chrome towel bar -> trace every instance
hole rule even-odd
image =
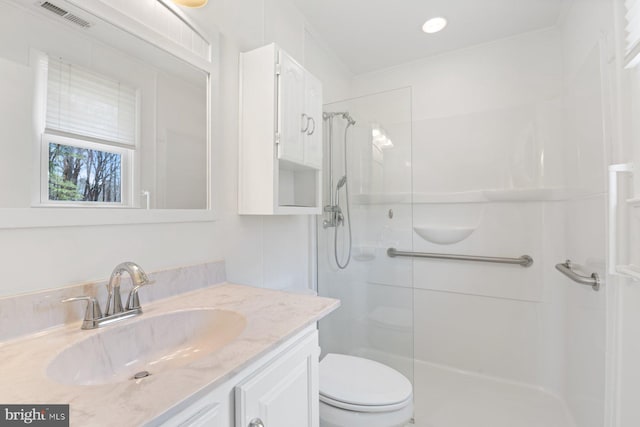
[[[568,277],[575,282],[585,285],[591,286],[594,291],[598,291],[600,287],[600,279],[598,274],[594,272],[589,276],[584,276],[577,273],[572,269],[573,265],[571,261],[568,260],[564,263],[555,264],[556,269]]]
[[[516,264],[525,267],[530,267],[533,263],[533,258],[528,255],[523,255],[517,258],[495,257],[464,255],[429,253],[402,251],[400,251],[394,248],[389,248],[386,254],[390,257],[414,257],[440,259],[451,260],[471,261],[478,262],[500,263],[509,264]]]

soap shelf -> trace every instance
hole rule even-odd
[[[373,261],[376,257],[375,252],[376,248],[372,246],[363,246],[359,247],[353,247],[353,257],[356,261],[363,262]]]
[[[432,243],[443,245],[447,245],[457,243],[467,238],[475,231],[476,227],[474,226],[454,226],[432,225],[424,225],[422,226],[414,226],[413,228],[416,233],[425,240]]]

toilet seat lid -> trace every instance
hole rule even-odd
[[[338,354],[327,354],[320,364],[320,394],[332,400],[352,405],[367,406],[387,406],[399,404],[407,401],[412,396],[412,385],[406,377],[397,371],[385,365],[368,359]]]

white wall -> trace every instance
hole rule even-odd
[[[337,97],[350,78],[340,63],[329,65],[323,62],[332,58],[315,45],[307,50],[304,19],[287,0],[236,0],[212,2],[204,9],[192,10],[188,12],[206,30],[215,26],[221,29],[221,65],[219,110],[221,114],[220,122],[215,124],[220,138],[213,141],[216,184],[215,200],[219,218],[216,222],[207,223],[107,226],[0,230],[0,256],[5,266],[0,294],[7,295],[106,278],[117,263],[126,260],[136,261],[149,271],[221,259],[227,259],[227,273],[230,281],[277,288],[305,288],[310,286],[311,217],[241,217],[237,215],[238,52],[273,41],[277,42],[303,63],[307,55],[311,72],[327,83],[326,91]]]

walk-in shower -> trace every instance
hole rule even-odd
[[[527,182],[528,172],[538,171],[542,177],[563,177],[565,150],[555,147],[563,142],[562,103],[540,101],[531,106],[504,106],[504,100],[497,100],[499,108],[469,112],[468,107],[475,98],[473,92],[457,103],[450,103],[449,91],[439,92],[432,86],[428,93],[409,88],[379,92],[326,105],[325,111],[348,111],[358,122],[351,125],[338,113],[325,134],[324,205],[345,208],[344,199],[348,185],[352,253],[348,268],[336,268],[335,253],[346,255],[346,226],[341,226],[336,244],[335,228],[323,228],[323,218],[317,221],[317,283],[319,295],[341,299],[341,308],[319,322],[322,354],[343,354],[374,360],[400,372],[413,383],[415,426],[568,427],[602,427],[604,317],[602,294],[567,280],[553,267],[568,254],[577,259],[603,259],[604,233],[592,243],[581,221],[567,223],[565,218],[581,218],[583,207],[591,206],[604,217],[606,197],[563,202],[535,187],[536,174]],[[602,109],[599,101],[583,110],[581,105],[601,79],[601,62],[596,49],[577,80],[570,115],[579,114],[567,130],[582,144],[585,123],[595,124]],[[445,62],[452,73],[465,73],[464,81],[475,82],[474,71],[458,69],[458,57]],[[598,137],[588,143],[592,153],[602,153]],[[582,262],[596,272],[595,261]],[[342,138],[348,132],[345,157]],[[546,162],[536,169],[543,152]]]
[[[348,164],[348,145],[347,141],[349,128],[355,125],[355,121],[348,112],[324,112],[323,118],[328,128],[327,134],[328,160],[329,199],[323,210],[328,217],[323,220],[323,225],[324,229],[333,228],[333,237],[334,259],[336,264],[339,269],[343,269],[348,266],[351,258],[352,250],[352,228],[350,212],[349,199]],[[346,121],[342,143],[344,157],[343,158],[344,163],[343,174],[338,180],[334,188],[334,158],[333,154],[334,146],[334,118],[340,118]],[[346,248],[347,253],[345,259],[341,259],[338,253],[338,236],[340,228],[345,229],[346,226],[346,231],[345,238],[347,239]],[[340,192],[344,187],[344,205],[341,204],[340,197]]]

